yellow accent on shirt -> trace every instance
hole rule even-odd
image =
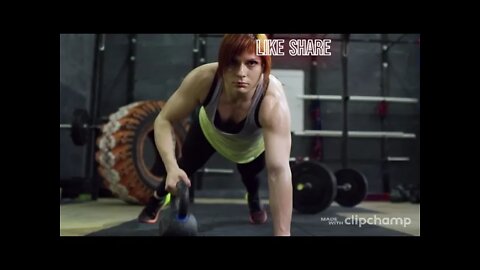
[[[199,122],[202,130],[206,138],[215,150],[220,154],[229,160],[233,161],[233,162],[242,164],[251,162],[263,153],[265,149],[263,137],[262,133],[254,139],[255,140],[242,138],[233,134],[225,133],[217,129],[209,119],[203,106],[199,110]]]

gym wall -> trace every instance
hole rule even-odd
[[[60,43],[60,123],[70,123],[73,112],[75,108],[81,108],[88,111],[90,102],[94,60],[94,54],[95,34],[62,34],[59,39]],[[70,137],[70,131],[66,129],[60,129],[60,179],[70,179],[73,177],[83,177],[85,173],[86,147],[74,145]]]

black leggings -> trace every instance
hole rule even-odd
[[[209,159],[216,151],[210,144],[205,137],[199,123],[198,119],[193,122],[187,134],[182,147],[182,155],[178,162],[180,168],[185,171],[188,176],[192,181],[193,178],[193,174],[199,169],[204,166]],[[258,174],[265,168],[265,163],[264,152],[254,160],[248,163],[242,164],[237,164],[237,168],[241,176],[242,181],[246,188],[248,193],[252,196],[258,196],[258,193],[260,185],[260,180]],[[164,185],[158,185],[157,194],[164,194]]]

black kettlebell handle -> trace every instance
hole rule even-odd
[[[186,218],[188,214],[189,198],[189,191],[187,186],[185,182],[181,180],[176,184],[177,192],[177,196],[179,201],[178,208],[178,213],[177,218],[180,219],[184,219]]]

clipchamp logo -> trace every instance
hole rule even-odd
[[[357,215],[351,215],[351,216],[344,218],[344,221],[340,220],[336,217],[321,217],[321,221],[326,222],[330,225],[343,225],[356,226],[361,227],[365,225],[386,225],[401,226],[405,227],[409,226],[412,222],[411,218],[407,217],[380,217],[374,214],[373,217],[360,217]]]

